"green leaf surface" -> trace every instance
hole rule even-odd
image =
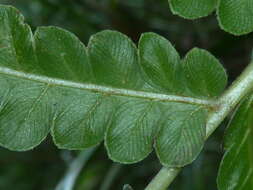
[[[175,14],[188,19],[194,19],[209,15],[209,14],[215,10],[217,4],[217,0],[169,0],[170,4],[171,11]]]
[[[131,163],[142,160],[145,157],[152,151],[153,141],[157,131],[158,121],[161,117],[161,113],[159,109],[159,104],[152,102],[142,101],[138,99],[129,99],[127,98],[121,102],[116,111],[115,118],[112,122],[106,134],[105,142],[108,152],[110,158],[115,161],[120,160],[125,163]]]
[[[36,52],[38,64],[36,64],[40,67],[36,70],[32,70],[32,72],[44,75],[51,77],[74,81],[79,82],[90,82],[94,80],[91,66],[89,61],[86,47],[80,42],[78,38],[69,32],[59,28],[53,27],[39,27],[36,31],[34,36],[34,40],[36,45]]]
[[[184,75],[185,73],[188,88],[193,92],[193,96],[214,97],[221,94],[223,91],[227,83],[227,77],[226,73],[224,69],[217,59],[211,54],[208,51],[196,48],[195,48],[188,52],[183,61],[184,69]]]
[[[218,15],[219,23],[222,29],[226,31],[236,35],[240,35],[249,33],[253,31],[253,1],[251,0],[222,0],[220,1],[219,1],[217,13]]]
[[[166,117],[170,119],[161,120],[161,128],[158,134],[155,142],[155,146],[157,154],[162,164],[170,166],[171,165],[180,167],[184,163],[191,163],[194,158],[190,155],[195,155],[195,159],[201,149],[200,149],[199,145],[205,141],[206,131],[205,127],[206,117],[205,111],[201,107],[190,105],[184,105],[175,103],[175,104],[166,105],[166,108],[170,106],[172,108],[168,110]]]
[[[246,99],[240,106],[236,111],[229,125],[225,138],[225,144],[226,152],[221,163],[219,171],[218,180],[217,178],[219,190],[248,190],[253,189],[253,150],[252,146],[253,142],[253,96]]]
[[[88,51],[92,67],[94,73],[95,79],[96,84],[105,85],[109,85],[115,87],[133,89],[139,89],[142,87],[143,83],[141,79],[139,70],[138,63],[137,49],[133,42],[126,36],[118,32],[114,31],[104,31],[96,34],[92,36],[89,42],[88,47]]]
[[[0,144],[8,149],[22,151],[34,148],[51,132],[54,142],[59,148],[70,149],[82,149],[99,144],[104,140],[109,157],[113,160],[123,163],[133,163],[144,159],[152,150],[154,142],[157,154],[165,166],[183,166],[193,161],[201,150],[204,143],[206,112],[212,105],[212,97],[219,95],[226,82],[226,74],[217,60],[201,50],[191,52],[190,61],[181,61],[177,52],[166,39],[152,33],[144,34],[139,43],[139,52],[132,41],[126,36],[118,32],[106,30],[91,36],[87,49],[72,33],[56,27],[39,27],[33,35],[28,25],[24,24],[22,15],[14,8],[0,5],[0,78]],[[197,84],[193,84],[195,79],[187,78],[184,74],[188,64],[198,77],[205,82],[201,83],[204,92],[200,91]],[[211,78],[215,81],[220,80],[221,85],[206,87],[212,84],[207,82]]]
[[[159,90],[169,93],[183,93],[185,89],[184,82],[184,77],[182,72],[182,66],[179,54],[178,53],[168,40],[154,33],[146,33],[141,36],[139,43],[140,59],[140,63],[145,73],[144,77],[146,78],[150,85],[156,88],[163,87]]]

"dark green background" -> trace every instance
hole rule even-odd
[[[159,33],[170,40],[175,46],[182,56],[193,47],[200,47],[208,50],[216,56],[222,63],[227,70],[230,82],[234,80],[248,63],[251,57],[251,51],[253,43],[253,38],[252,34],[246,36],[236,37],[222,31],[219,27],[214,14],[206,18],[193,21],[185,20],[171,14],[167,0],[11,0],[0,0],[1,4],[15,5],[25,16],[27,21],[34,29],[38,26],[44,26],[53,25],[62,27],[74,33],[86,44],[90,36],[95,33],[104,29],[111,29],[120,31],[126,34],[137,42],[141,33],[151,31]],[[70,162],[79,153],[72,151],[58,150],[53,144],[49,137],[45,142],[35,149],[27,152],[12,152],[5,149],[1,148],[0,153],[0,190],[53,190],[61,178]],[[154,155],[150,155],[147,159],[140,163],[132,165],[126,165],[118,166],[114,164],[107,158],[105,150],[101,145],[83,170],[77,181],[76,190],[99,190],[100,186],[107,175],[111,168],[118,167],[118,173],[110,189],[114,190],[121,189],[124,183],[128,183],[132,185],[135,190],[139,190],[143,189],[161,167]],[[224,126],[219,129],[208,142],[199,158],[191,165],[186,168],[175,181],[170,189],[173,190],[216,190],[216,178],[218,167],[223,151],[222,146],[223,134],[225,123]]]

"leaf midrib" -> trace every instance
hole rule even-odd
[[[140,98],[149,100],[165,102],[178,102],[199,105],[204,106],[208,108],[212,108],[214,104],[212,100],[208,100],[189,97],[180,96],[176,95],[171,95],[163,94],[148,92],[132,90],[117,88],[91,84],[81,83],[70,81],[54,78],[39,75],[31,74],[20,71],[18,71],[4,67],[0,67],[0,74],[15,77],[37,82],[48,84],[52,86],[60,86],[84,90],[110,95],[111,95]]]

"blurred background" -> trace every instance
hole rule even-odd
[[[222,31],[218,26],[215,14],[205,18],[193,21],[185,20],[171,14],[167,0],[0,0],[0,4],[7,4],[15,6],[25,15],[26,20],[31,26],[33,30],[38,26],[42,26],[55,25],[66,29],[74,33],[86,44],[90,36],[95,33],[104,29],[111,29],[120,31],[129,36],[133,41],[137,42],[142,32],[150,32],[150,31],[158,33],[170,40],[183,57],[187,51],[194,47],[200,47],[208,50],[216,56],[222,63],[227,70],[230,83],[236,78],[251,59],[251,52],[253,44],[253,38],[252,34],[240,37],[236,37]],[[140,190],[144,188],[161,167],[161,166],[153,153],[142,162],[131,165],[122,165],[114,163],[107,158],[106,152],[103,146],[81,152],[73,151],[60,150],[55,147],[49,138],[38,147],[31,151],[25,152],[12,152],[0,147],[0,190],[114,190],[120,190],[124,184],[131,184],[135,190]],[[223,153],[222,144],[223,134],[226,124],[226,120],[223,124],[208,141],[203,151],[196,161],[191,165],[185,168],[178,178],[174,182],[170,190],[216,190],[216,177],[220,160]],[[80,169],[80,172],[72,189],[72,182]],[[65,176],[66,171],[68,177]]]

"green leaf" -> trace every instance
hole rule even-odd
[[[185,89],[184,82],[185,82],[181,71],[182,69],[182,65],[180,59],[180,57],[178,53],[168,40],[154,33],[146,33],[141,36],[139,43],[140,59],[140,63],[146,75],[143,75],[152,87],[157,88],[163,87],[159,90],[166,92],[171,93],[183,93]]]
[[[107,146],[109,156],[112,160],[119,161],[123,163],[131,163],[142,160],[145,157],[152,151],[153,140],[156,135],[158,121],[161,117],[161,112],[159,109],[159,104],[152,102],[142,101],[138,99],[131,99],[127,98],[121,102],[116,111],[115,118],[112,122],[106,134],[105,142],[106,148]]]
[[[137,48],[130,39],[126,36],[118,32],[114,31],[104,31],[96,34],[92,36],[89,42],[88,46],[88,50],[91,63],[96,81],[97,84],[104,85],[108,85],[121,88],[125,88],[138,89],[142,87],[143,83],[140,77],[140,74],[138,64]]]
[[[14,150],[25,150],[33,148],[41,142],[46,136],[50,130],[50,126],[48,122],[51,113],[47,110],[48,102],[44,95],[47,93],[47,85],[39,83],[34,83],[31,81],[16,80],[11,76],[0,74],[0,81],[1,86],[0,91],[0,144]],[[34,70],[37,70],[38,66],[36,63],[36,58],[32,38],[32,34],[29,26],[23,24],[23,17],[19,14],[17,10],[10,7],[0,6],[0,21],[1,25],[0,30],[0,63],[1,67],[7,67],[14,70],[20,70],[27,72]]]
[[[84,92],[78,89],[57,87],[50,89],[56,99],[54,105],[55,105],[54,116],[52,126],[52,134],[55,142],[60,148],[77,149],[83,149],[100,143],[103,139],[106,127],[104,126],[110,118],[113,110],[113,102],[105,95],[96,93]],[[51,27],[38,28],[35,34],[35,38],[37,55],[41,68],[48,77],[59,78],[66,80],[73,81],[90,83],[94,81],[93,69],[88,58],[86,47],[72,34],[59,28]]]
[[[160,160],[163,165],[179,167],[186,164],[191,163],[197,156],[200,152],[202,148],[199,144],[204,144],[206,133],[205,125],[206,119],[206,115],[204,110],[200,107],[192,105],[176,104],[166,105],[167,110],[166,118],[170,118],[161,121],[161,128],[158,134],[155,142],[155,146],[157,154]],[[171,105],[171,109],[167,109],[170,107]]]
[[[37,73],[45,75],[49,77],[60,78],[65,80],[69,80],[79,82],[91,82],[94,80],[91,66],[89,61],[86,47],[80,42],[78,38],[69,32],[59,28],[53,27],[39,27],[36,31],[34,36],[35,40],[37,57],[39,67]],[[33,74],[36,71],[32,70]]]
[[[198,89],[198,85],[189,83],[195,81],[191,77],[186,79],[183,72],[188,72],[182,64],[176,51],[167,40],[153,33],[144,34],[140,41],[140,53],[128,37],[118,32],[106,30],[92,36],[87,49],[72,33],[56,27],[39,27],[33,36],[28,25],[24,24],[22,15],[14,8],[5,6],[0,6],[0,62],[0,144],[8,149],[21,151],[34,148],[51,132],[54,142],[59,148],[72,149],[83,149],[100,143],[104,140],[110,159],[123,163],[132,163],[142,160],[150,153],[155,142],[156,151],[163,164],[167,166],[183,166],[194,160],[202,148],[204,142],[206,111],[213,106],[210,97],[218,95],[222,90],[226,81],[219,82],[224,85],[211,86],[203,86],[209,82],[203,83],[201,87],[205,89],[204,93]],[[225,79],[226,75],[222,67],[208,55],[197,52],[191,52],[192,59],[186,62],[200,79],[205,81],[211,78],[215,81]],[[207,77],[202,76],[202,70]],[[173,142],[173,146],[167,142]],[[195,64],[200,68],[196,69]]]
[[[218,7],[217,11],[219,23],[222,29],[226,31],[235,35],[240,35],[249,33],[253,31],[253,1],[251,0],[232,0],[234,1],[228,0],[222,0],[218,2]]]
[[[226,73],[224,69],[217,59],[211,54],[208,51],[196,48],[194,48],[187,54],[183,61],[184,67],[184,71],[186,78],[188,88],[192,90],[193,96],[197,96],[212,97],[219,96],[223,91],[227,83],[227,77]]]
[[[219,171],[218,180],[218,184],[219,190],[248,190],[253,188],[253,148],[252,150],[253,138],[253,96],[250,96],[244,101],[236,111],[229,125],[225,138],[225,144],[226,152],[221,163]]]
[[[213,12],[216,7],[217,3],[217,0],[169,0],[170,4],[171,11],[175,14],[183,17],[189,19],[194,19],[206,16]]]

